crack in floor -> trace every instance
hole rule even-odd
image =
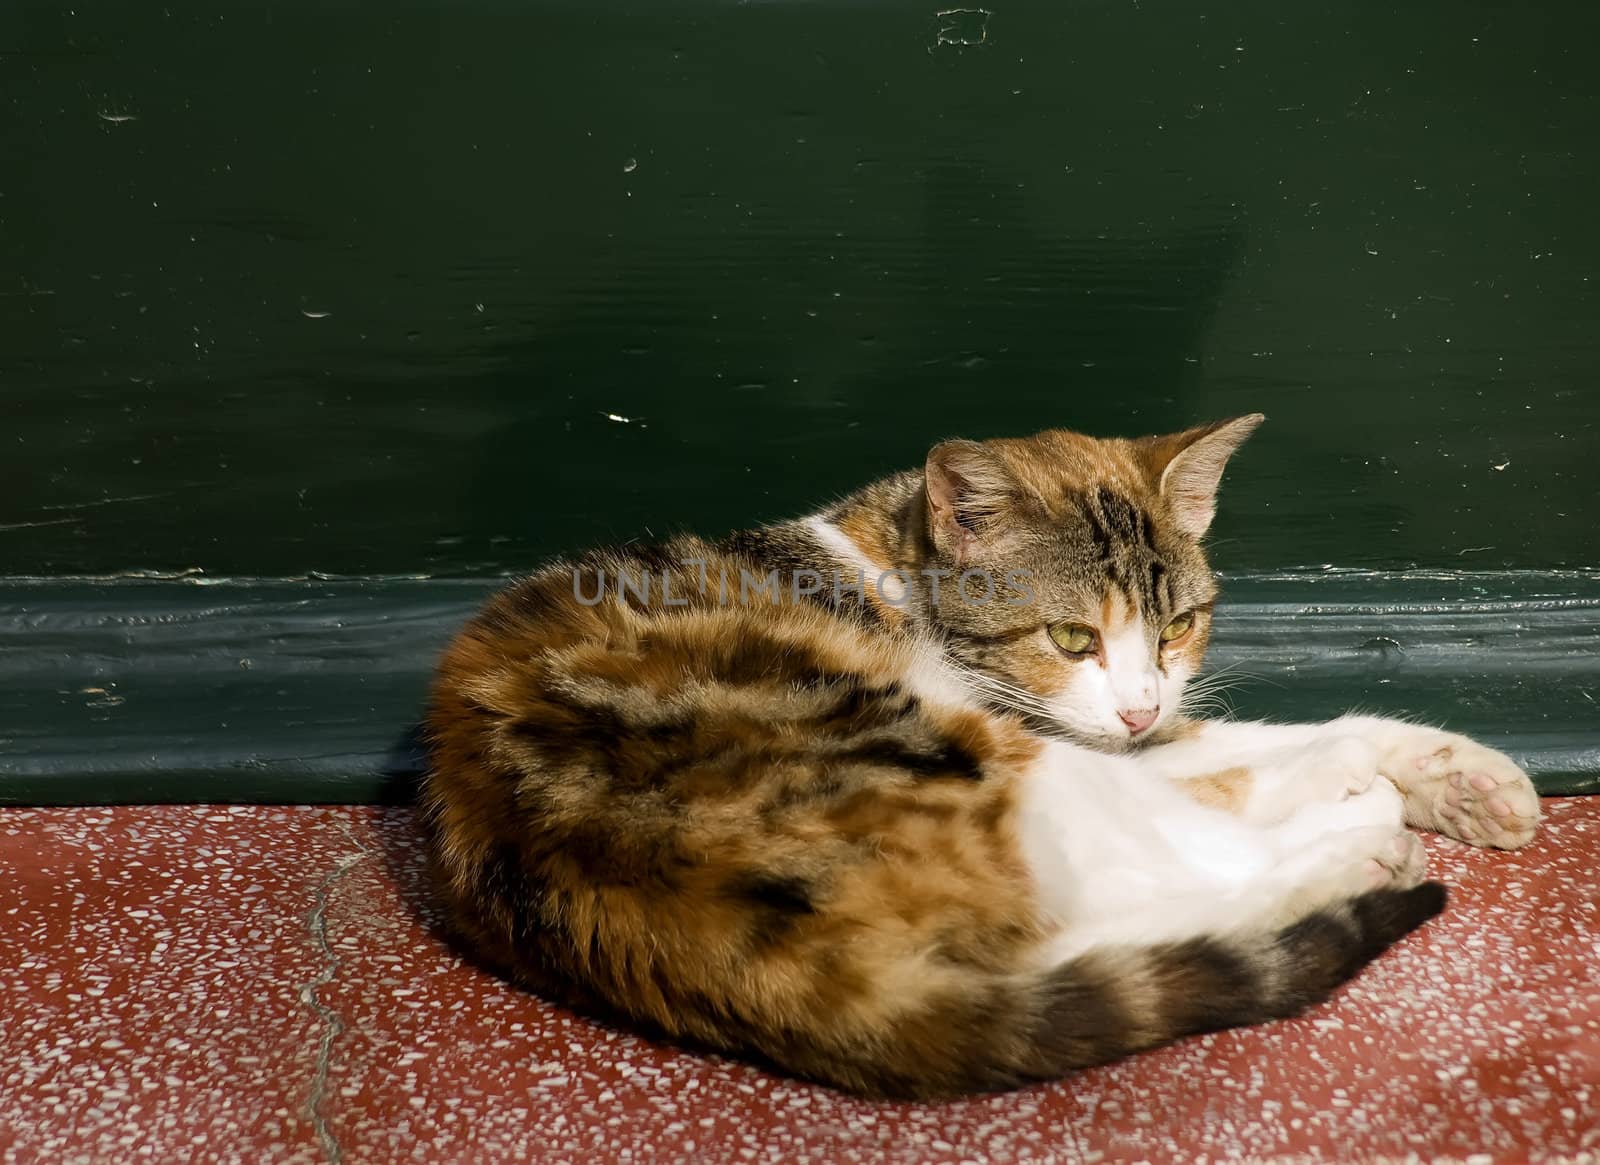
[[[313,907],[307,916],[306,925],[314,945],[325,961],[320,972],[300,988],[299,999],[321,1020],[322,1026],[315,1066],[306,1100],[306,1108],[317,1139],[330,1165],[342,1165],[343,1150],[328,1124],[321,1107],[327,1093],[334,1044],[345,1029],[344,1020],[318,996],[319,989],[333,982],[342,961],[327,940],[327,910],[336,884],[356,866],[370,856],[370,851],[362,847],[359,852],[345,855],[317,885],[313,893]],[[359,846],[359,842],[346,829],[347,836]]]

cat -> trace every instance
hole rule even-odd
[[[1226,461],[1263,418],[1255,414],[1159,437],[1102,440],[1057,429],[1024,439],[941,442],[920,468],[879,481],[811,516],[710,541],[688,536],[554,561],[492,599],[445,651],[431,695],[422,811],[437,891],[449,925],[475,958],[545,997],[644,1031],[868,1096],[931,1099],[1024,1086],[1204,1031],[1294,1015],[1323,999],[1383,949],[1443,909],[1444,887],[1424,880],[1423,850],[1406,823],[1480,845],[1513,848],[1532,838],[1540,812],[1531,782],[1510,758],[1461,736],[1403,721],[1351,716],[1312,726],[1199,721],[1184,715],[1185,686],[1202,666],[1218,590],[1202,549]]]

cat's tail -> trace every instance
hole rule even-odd
[[[1073,958],[1021,986],[1013,979],[959,1000],[949,997],[931,1018],[944,1033],[949,1055],[874,1065],[889,1070],[862,1082],[871,1092],[924,1097],[1006,1089],[1046,1080],[1198,1033],[1294,1016],[1322,1001],[1393,942],[1441,912],[1447,891],[1440,883],[1426,882],[1409,889],[1380,889],[1320,909],[1276,931],[1202,937],[1142,948],[1104,948]]]

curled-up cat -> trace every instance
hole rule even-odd
[[[1027,439],[940,443],[920,469],[879,481],[814,516],[709,542],[687,537],[556,561],[496,596],[447,649],[433,690],[423,805],[437,885],[450,922],[478,958],[546,997],[680,1041],[761,1060],[795,1074],[873,1096],[932,1097],[1021,1086],[1200,1032],[1300,1013],[1445,904],[1405,823],[1504,848],[1530,840],[1539,810],[1531,783],[1509,758],[1460,736],[1403,722],[1353,717],[1307,726],[1204,722],[1184,716],[1184,687],[1202,665],[1217,587],[1201,550],[1225,461],[1261,419],[1251,416],[1156,438],[1106,441],[1054,430]]]

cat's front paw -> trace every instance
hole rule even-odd
[[[1368,791],[1378,776],[1378,754],[1373,745],[1356,735],[1351,734],[1320,742],[1314,747],[1301,747],[1268,757],[1255,772],[1244,814],[1248,820],[1261,824],[1271,824],[1286,820],[1295,811],[1308,804],[1339,802]]]
[[[1426,873],[1426,852],[1418,835],[1408,830],[1402,830],[1390,836],[1382,847],[1372,856],[1368,858],[1363,870],[1367,889],[1410,889],[1424,880]]]
[[[1384,745],[1379,768],[1403,793],[1407,821],[1474,845],[1510,849],[1525,845],[1533,838],[1540,815],[1539,798],[1529,777],[1506,755],[1461,735],[1428,729],[1406,729]]]
[[[1417,834],[1388,824],[1348,829],[1340,829],[1302,845],[1280,866],[1275,875],[1290,891],[1288,900],[1294,910],[1312,910],[1380,889],[1410,889],[1426,877],[1426,852]]]

